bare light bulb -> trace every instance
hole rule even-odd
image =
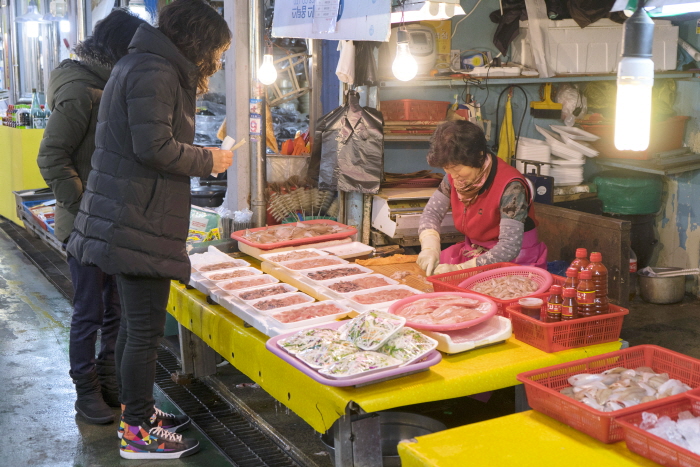
[[[650,137],[652,91],[654,79],[654,64],[651,59],[627,57],[623,57],[618,66],[617,95],[615,129],[615,145],[618,150],[642,151],[648,148]]]
[[[262,84],[267,85],[271,85],[276,81],[277,77],[277,71],[273,63],[273,56],[270,54],[264,54],[262,63],[258,71],[258,79]]]
[[[39,23],[36,21],[29,21],[25,22],[26,27],[26,31],[27,37],[34,38],[38,38],[39,36]]]
[[[60,21],[59,22],[59,31],[63,33],[69,33],[71,29],[71,26],[70,21],[66,20],[62,20]]]
[[[392,65],[392,72],[396,78],[402,81],[408,81],[412,79],[416,76],[418,67],[415,59],[410,52],[408,33],[403,27],[397,31],[397,50],[395,59]]]

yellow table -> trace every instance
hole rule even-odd
[[[591,437],[537,412],[529,411],[464,426],[416,438],[417,442],[401,442],[398,449],[403,467],[447,466],[530,467],[634,467],[650,467],[659,465],[626,449],[625,441],[612,444],[604,444]]]
[[[455,355],[443,355],[443,360],[428,371],[360,388],[335,388],[320,384],[266,350],[267,336],[252,328],[245,327],[243,321],[221,306],[208,304],[204,294],[172,282],[169,311],[180,324],[198,336],[207,344],[276,399],[296,413],[318,432],[326,432],[336,420],[345,414],[349,403],[353,402],[366,412],[374,412],[419,403],[455,398],[517,385],[516,375],[522,372],[619,350],[620,341],[548,354],[512,338],[505,343]]]
[[[15,198],[12,192],[20,190],[46,188],[46,184],[41,176],[37,163],[38,150],[43,136],[43,129],[17,129],[0,125],[0,167],[0,185],[2,189],[0,193],[0,215],[5,217],[21,225],[21,221],[16,214]]]

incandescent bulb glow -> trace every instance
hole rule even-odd
[[[417,63],[410,51],[408,42],[397,42],[397,51],[395,59],[392,65],[392,72],[396,78],[402,81],[408,81],[412,79],[416,76],[418,67]]]
[[[60,21],[59,22],[59,31],[63,33],[69,33],[71,29],[71,26],[70,21],[66,20],[62,20]]]
[[[654,78],[654,65],[652,59],[633,57],[623,57],[618,66],[617,95],[615,129],[615,147],[619,150],[644,151],[648,148],[650,137],[652,89]]]
[[[27,21],[25,24],[27,37],[34,38],[38,38],[39,36],[39,23],[36,21]]]
[[[271,54],[265,54],[263,57],[263,61],[258,71],[258,79],[262,84],[267,85],[271,85],[276,81],[277,77],[277,72],[274,66],[273,62],[273,58]]]

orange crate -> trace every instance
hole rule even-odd
[[[609,314],[566,321],[548,323],[544,322],[547,312],[547,301],[548,295],[543,294],[537,297],[545,300],[541,310],[541,321],[521,313],[520,305],[508,306],[506,310],[511,321],[515,338],[532,346],[549,353],[557,352],[562,350],[615,341],[619,339],[623,321],[630,310],[611,304]]]
[[[625,441],[629,450],[664,466],[681,467],[700,467],[700,456],[684,448],[648,432],[638,426],[642,421],[642,412],[617,419],[619,423],[623,428]],[[685,411],[690,411],[695,417],[700,416],[700,398],[694,395],[686,393],[688,395],[675,402],[661,402],[666,400],[661,399],[655,407],[648,408],[642,411],[655,414],[659,417],[667,416],[676,421],[679,413]]]
[[[384,117],[385,121],[412,121],[435,122],[444,122],[450,103],[445,101],[436,101],[405,99],[400,100],[384,101],[381,102],[381,111]]]
[[[562,389],[570,386],[567,380],[571,376],[583,373],[598,374],[610,369],[621,367],[633,369],[642,366],[651,367],[656,373],[668,373],[670,378],[677,379],[695,389],[700,388],[700,360],[653,345],[641,345],[610,353],[518,374],[517,379],[524,384],[529,405],[535,410],[570,426],[604,443],[612,443],[622,440],[624,436],[622,427],[615,419],[643,411],[650,407],[655,407],[659,401],[652,401],[612,412],[599,411],[558,392]],[[666,402],[673,402],[683,398],[682,394],[661,399]]]
[[[483,272],[504,267],[519,266],[515,263],[504,262],[500,263],[495,263],[478,267],[431,276],[426,278],[433,286],[435,292],[468,292],[487,297],[495,302],[498,308],[497,314],[501,316],[508,317],[506,308],[510,306],[517,305],[520,298],[511,300],[505,300],[499,299],[463,288],[458,286],[467,279]],[[552,275],[554,285],[563,285],[566,279],[560,276]],[[540,295],[533,294],[528,296],[535,296],[539,297]]]

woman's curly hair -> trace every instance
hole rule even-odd
[[[440,124],[431,138],[427,161],[430,166],[442,168],[457,165],[461,165],[478,168],[483,166],[487,153],[486,139],[483,131],[476,125],[467,121],[453,121]]]
[[[128,47],[136,31],[140,25],[146,22],[124,9],[116,9],[96,24],[92,35],[77,45],[74,50],[79,59],[85,63],[99,65],[109,69],[113,68],[117,61],[128,53]]]
[[[158,21],[158,29],[174,43],[185,57],[197,66],[198,70],[197,83],[198,94],[202,94],[208,91],[209,78],[220,68],[220,57],[230,46],[232,35],[225,20],[210,4],[202,0],[175,0],[160,11]]]

